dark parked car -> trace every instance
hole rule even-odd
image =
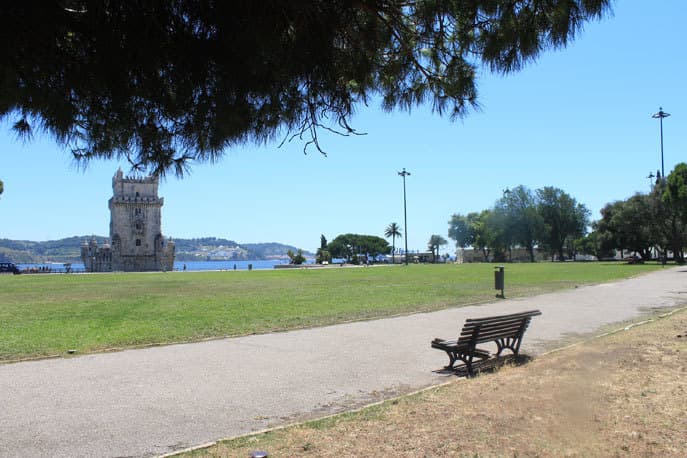
[[[4,262],[0,263],[0,274],[3,273],[8,273],[19,274],[20,270],[17,268],[15,264],[7,262]]]

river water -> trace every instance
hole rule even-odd
[[[183,271],[185,265],[186,271],[236,270],[248,270],[250,265],[253,270],[264,270],[273,269],[275,265],[284,264],[288,264],[288,260],[238,260],[236,261],[175,261],[174,266],[174,271]],[[17,264],[17,267],[21,270],[45,271],[62,273],[66,272],[63,264],[59,263],[45,263],[43,264]],[[84,263],[71,263],[72,272],[79,273],[85,271]],[[312,264],[312,259],[307,261]]]

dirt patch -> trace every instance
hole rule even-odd
[[[687,313],[682,311],[664,319],[540,357],[526,365],[504,367],[471,379],[457,379],[454,383],[359,411],[263,434],[238,439],[196,452],[192,456],[216,456],[245,457],[255,450],[267,450],[271,457],[311,456],[324,457],[357,456],[394,456],[417,457],[476,456],[684,456],[687,444]]]

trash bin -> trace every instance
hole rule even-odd
[[[495,289],[501,291],[501,294],[496,296],[498,297],[505,298],[504,287],[505,283],[504,278],[504,266],[496,266],[494,271],[495,283]]]

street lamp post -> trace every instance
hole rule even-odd
[[[403,168],[402,172],[398,172],[398,176],[402,176],[403,180],[403,191],[404,213],[404,217],[405,235],[404,239],[405,243],[405,261],[406,267],[408,264],[408,229],[407,222],[406,199],[406,187],[405,180],[406,176],[412,175]]]
[[[661,179],[665,179],[664,163],[663,148],[663,133],[662,124],[663,118],[669,117],[671,115],[663,111],[661,106],[658,112],[651,116],[655,119],[658,118],[660,121],[660,137],[661,159]]]

